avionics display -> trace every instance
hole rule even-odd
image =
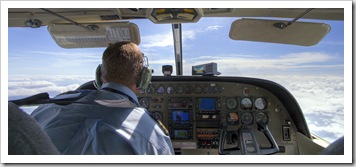
[[[215,111],[216,109],[216,99],[214,98],[200,98],[199,101],[199,110],[204,111]]]
[[[193,66],[192,69],[192,75],[201,75],[205,74],[205,66],[204,65],[201,65],[197,66]]]
[[[173,110],[172,113],[172,123],[175,124],[189,124],[190,118],[190,113],[189,111]]]
[[[189,134],[188,130],[174,130],[174,139],[188,139],[188,132]]]
[[[217,71],[217,63],[207,63],[209,64],[204,64],[200,65],[192,66],[192,75],[201,75],[206,76],[210,75],[211,76],[220,75],[220,72]]]

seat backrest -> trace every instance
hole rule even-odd
[[[332,143],[322,151],[321,155],[344,155],[344,136],[343,136]]]
[[[14,103],[8,102],[8,155],[46,155],[50,154],[51,155],[60,154],[48,136],[33,118],[24,112],[16,105]]]

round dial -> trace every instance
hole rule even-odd
[[[205,94],[212,93],[213,89],[211,86],[207,86],[204,88],[204,92]]]
[[[251,109],[252,107],[252,102],[250,98],[243,98],[241,101],[241,108],[244,109]]]
[[[195,93],[199,94],[203,91],[202,87],[198,86],[196,86],[195,89]]]
[[[184,90],[183,86],[178,86],[177,91],[178,94],[182,94],[184,91]]]
[[[144,108],[148,108],[149,106],[149,102],[148,98],[144,98],[146,97],[142,98],[139,100],[140,106]]]
[[[248,112],[246,112],[242,114],[241,119],[242,124],[247,125],[251,124],[253,121],[253,117],[252,113]]]
[[[227,98],[226,101],[226,108],[230,110],[232,109],[236,109],[237,105],[237,101],[236,98]]]
[[[214,93],[216,94],[220,94],[221,92],[221,88],[217,86],[215,86],[214,89]]]
[[[193,88],[191,86],[187,86],[185,89],[185,93],[187,94],[191,94],[193,92]]]
[[[262,110],[266,108],[267,104],[266,100],[263,98],[260,97],[256,99],[255,102],[255,107],[260,110]]]
[[[161,87],[158,87],[157,92],[159,94],[164,94],[165,92],[165,88],[163,86],[159,86]]]
[[[150,94],[154,94],[156,90],[156,88],[155,87],[151,85],[148,90],[149,95]]]
[[[230,112],[229,114],[228,112],[227,119],[227,123],[231,125],[236,124],[237,124],[239,118],[237,113],[235,112]]]
[[[172,86],[168,86],[166,91],[167,91],[168,94],[173,94],[174,92],[174,87]]]
[[[256,121],[257,123],[261,123],[266,124],[268,121],[268,117],[266,113],[264,112],[260,112],[256,114]]]
[[[158,111],[155,111],[151,113],[151,116],[155,118],[154,119],[158,120],[163,121],[163,116],[162,112]]]

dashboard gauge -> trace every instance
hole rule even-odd
[[[154,119],[159,120],[162,122],[163,120],[163,116],[162,112],[158,111],[153,111],[155,112],[151,112],[151,115]]]
[[[214,89],[214,93],[216,94],[220,94],[221,92],[221,88],[217,86],[215,86]]]
[[[183,86],[178,86],[177,88],[177,92],[178,94],[182,94],[184,91],[184,90]]]
[[[174,92],[174,87],[172,86],[168,86],[166,92],[169,94],[173,94]]]
[[[256,121],[257,123],[261,123],[266,124],[268,121],[268,117],[266,113],[264,112],[258,112],[256,115]]]
[[[236,98],[227,98],[226,101],[226,108],[230,110],[235,109],[236,109],[237,105],[237,101]]]
[[[202,87],[198,86],[196,86],[194,92],[198,94],[202,93],[203,90]]]
[[[251,109],[252,107],[252,102],[250,98],[243,98],[241,101],[241,109]]]
[[[165,93],[165,89],[164,86],[159,86],[157,90],[157,93],[160,94],[164,94]]]
[[[229,114],[228,112],[227,119],[227,124],[233,125],[238,123],[239,118],[237,113],[235,112],[230,112]]]
[[[212,93],[213,89],[211,86],[206,86],[204,89],[204,93],[207,94]]]
[[[148,108],[149,106],[149,102],[148,98],[144,98],[146,97],[139,99],[140,106],[144,108]]]
[[[248,125],[252,124],[253,120],[253,116],[252,113],[248,112],[244,112],[241,116],[241,120],[242,124],[247,125]]]
[[[187,86],[185,89],[185,93],[188,94],[192,94],[193,90],[194,89],[190,86]]]
[[[156,88],[152,85],[151,85],[148,90],[149,95],[150,94],[154,94],[156,90]]]
[[[263,98],[260,97],[255,100],[255,105],[256,109],[262,110],[266,108],[267,104],[266,100]]]

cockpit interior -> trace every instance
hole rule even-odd
[[[140,107],[145,108],[153,119],[161,124],[161,128],[168,133],[173,145],[175,155],[316,155],[323,154],[325,147],[315,141],[322,140],[310,132],[305,116],[299,103],[289,90],[275,81],[260,78],[237,76],[225,76],[218,72],[218,63],[213,62],[197,64],[187,67],[192,69],[191,75],[183,75],[183,51],[182,24],[194,24],[202,17],[245,17],[230,24],[231,28],[227,35],[233,40],[267,42],[281,44],[289,44],[301,46],[309,46],[317,44],[331,29],[329,25],[322,23],[309,23],[296,21],[299,19],[344,20],[344,8],[296,8],[292,10],[288,8],[202,8],[104,8],[100,9],[88,8],[47,8],[9,8],[8,12],[9,22],[9,27],[26,27],[37,28],[43,26],[48,26],[48,31],[55,42],[62,48],[90,48],[105,47],[109,43],[117,39],[133,41],[138,44],[141,42],[139,27],[129,20],[149,19],[154,24],[171,24],[172,28],[174,55],[174,65],[162,65],[162,73],[156,70],[147,89],[141,90],[137,95]],[[95,79],[81,84],[74,91],[87,90],[98,90]],[[40,104],[44,101],[35,101],[33,97],[10,101],[20,106],[29,103]],[[288,22],[275,20],[275,17],[293,21]],[[173,66],[176,74],[172,76]],[[288,26],[288,31],[281,31]],[[46,95],[47,100],[53,100]],[[343,148],[343,137],[342,145],[337,147]]]

